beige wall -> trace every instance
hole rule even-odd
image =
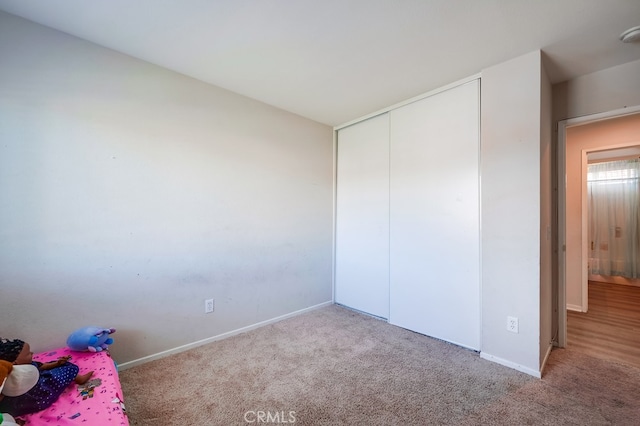
[[[611,111],[627,107],[640,106],[640,60],[639,60],[579,77],[553,86],[553,110],[554,122],[562,120]]]
[[[583,267],[584,263],[582,247],[584,238],[588,237],[582,233],[583,203],[582,196],[586,173],[583,169],[583,152],[602,150],[608,147],[619,147],[633,145],[640,145],[640,114],[631,115],[567,128],[566,133],[566,167],[567,181],[566,190],[567,194],[566,213],[567,218],[566,223],[567,242],[566,261],[566,300],[568,308],[576,310],[584,310],[585,300],[583,300],[582,288]]]
[[[546,167],[545,153],[549,129],[544,128],[548,120],[542,110],[548,103],[549,89],[542,65],[541,53],[536,51],[482,71],[481,122],[481,181],[482,315],[482,357],[495,361],[534,375],[540,376],[541,354],[548,346],[548,342],[541,342],[541,320],[543,291],[541,286],[546,286],[547,277],[541,277],[541,235],[546,227],[547,213],[541,184],[551,178],[541,176]],[[508,315],[519,318],[519,333],[508,332],[506,327]]]
[[[24,20],[0,12],[0,259],[0,320],[2,336],[26,339],[37,352],[63,346],[69,333],[79,326],[94,325],[117,328],[112,353],[120,364],[193,343],[330,301],[332,270],[332,128]],[[216,298],[215,313],[204,315],[204,299]]]

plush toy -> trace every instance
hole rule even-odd
[[[103,328],[92,326],[80,328],[72,333],[67,340],[67,345],[71,350],[78,351],[100,352],[113,343],[113,339],[108,336],[116,331],[114,328]]]
[[[8,396],[19,396],[29,391],[38,382],[39,376],[38,370],[33,364],[16,365],[4,360],[0,360],[0,394]],[[18,426],[13,416],[6,413],[0,413],[0,426]]]
[[[0,425],[3,426],[19,426],[11,415],[4,413],[0,413]]]

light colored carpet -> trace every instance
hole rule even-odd
[[[640,415],[640,370],[567,350],[553,350],[544,376],[541,380],[482,359],[474,352],[390,325],[384,322],[338,306],[330,306],[185,352],[122,371],[121,379],[131,425],[242,425],[272,423],[306,425],[425,425],[432,424],[479,425],[582,425],[635,424]]]

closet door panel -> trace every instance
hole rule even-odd
[[[337,144],[337,197],[336,232],[335,298],[337,303],[384,318],[388,318],[389,312],[389,135],[388,114],[384,114],[339,130]]]
[[[473,349],[480,348],[480,287],[479,172],[479,83],[473,81],[391,111],[390,123],[390,323]]]

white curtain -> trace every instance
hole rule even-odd
[[[589,225],[590,257],[589,262],[590,274],[621,276],[631,278],[640,278],[640,163],[638,159],[591,164],[588,168]]]

